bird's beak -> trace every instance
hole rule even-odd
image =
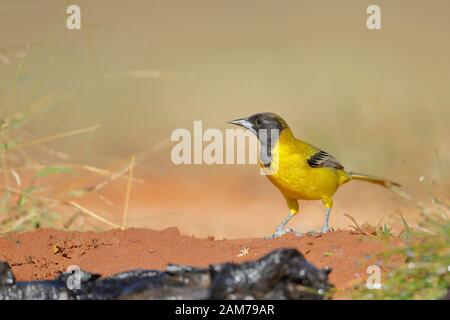
[[[251,124],[248,120],[247,118],[240,118],[242,119],[231,120],[226,122],[228,123],[239,126],[243,127],[250,130],[252,129],[252,125]]]

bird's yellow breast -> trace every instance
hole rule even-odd
[[[319,150],[313,146],[294,137],[290,129],[288,128],[281,132],[279,139],[272,148],[272,161],[269,169],[263,169],[266,173],[270,181],[287,197],[296,199],[315,200],[332,198],[331,197],[340,185],[350,180],[347,174],[342,170],[337,170],[329,167],[313,168],[308,164],[307,160]]]

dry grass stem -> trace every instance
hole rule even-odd
[[[134,170],[135,164],[135,155],[132,155],[130,163],[128,179],[128,181],[125,200],[123,218],[122,225],[122,229],[125,229],[126,227],[127,220],[128,216],[129,206],[131,191],[131,187]]]
[[[375,236],[362,229],[355,219],[355,218],[348,214],[343,213],[345,214],[344,215],[352,221],[354,225],[349,225],[349,227],[356,231],[358,231],[366,235],[371,237],[376,238]]]
[[[58,139],[89,132],[93,131],[99,128],[101,124],[96,124],[96,125],[89,127],[61,133],[41,138],[20,144],[19,144],[8,149],[9,151],[23,148],[43,143]]]
[[[67,203],[78,209],[82,212],[92,217],[97,220],[110,226],[114,228],[116,228],[120,229],[120,226],[104,218],[90,210],[73,201],[70,201]]]

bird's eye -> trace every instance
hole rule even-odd
[[[263,124],[263,120],[261,118],[257,118],[259,119],[256,119],[256,125],[261,126]]]

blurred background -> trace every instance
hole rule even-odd
[[[286,119],[297,136],[333,154],[347,169],[389,178],[403,184],[403,196],[372,185],[354,182],[342,187],[336,194],[331,226],[346,229],[351,222],[343,213],[352,215],[359,223],[389,221],[395,227],[399,214],[413,222],[422,203],[449,198],[450,42],[450,3],[446,1],[376,1],[381,8],[382,30],[368,31],[366,9],[373,2],[362,0],[330,1],[281,0],[213,1],[202,0],[180,1],[118,1],[0,0],[0,116],[5,124],[2,133],[2,161],[3,213],[8,203],[34,197],[41,202],[49,198],[56,203],[52,210],[62,215],[52,219],[55,226],[73,229],[105,229],[113,226],[85,214],[70,215],[66,203],[75,203],[119,225],[127,211],[127,226],[157,229],[173,226],[188,234],[231,238],[269,235],[287,213],[283,197],[259,172],[257,165],[174,165],[170,159],[172,131],[177,128],[193,129],[193,120],[202,120],[204,128],[231,128],[224,121],[267,111],[276,112]],[[318,230],[322,222],[324,211],[321,202],[301,202],[299,215],[289,225],[301,231]],[[81,30],[68,30],[66,8],[74,2],[81,7]],[[18,210],[8,222],[11,230],[21,230],[16,222],[29,215]],[[129,165],[132,154],[136,159],[130,191],[127,196]],[[47,225],[39,220],[35,227]],[[72,165],[70,172],[61,168]],[[106,171],[89,170],[95,167]]]

